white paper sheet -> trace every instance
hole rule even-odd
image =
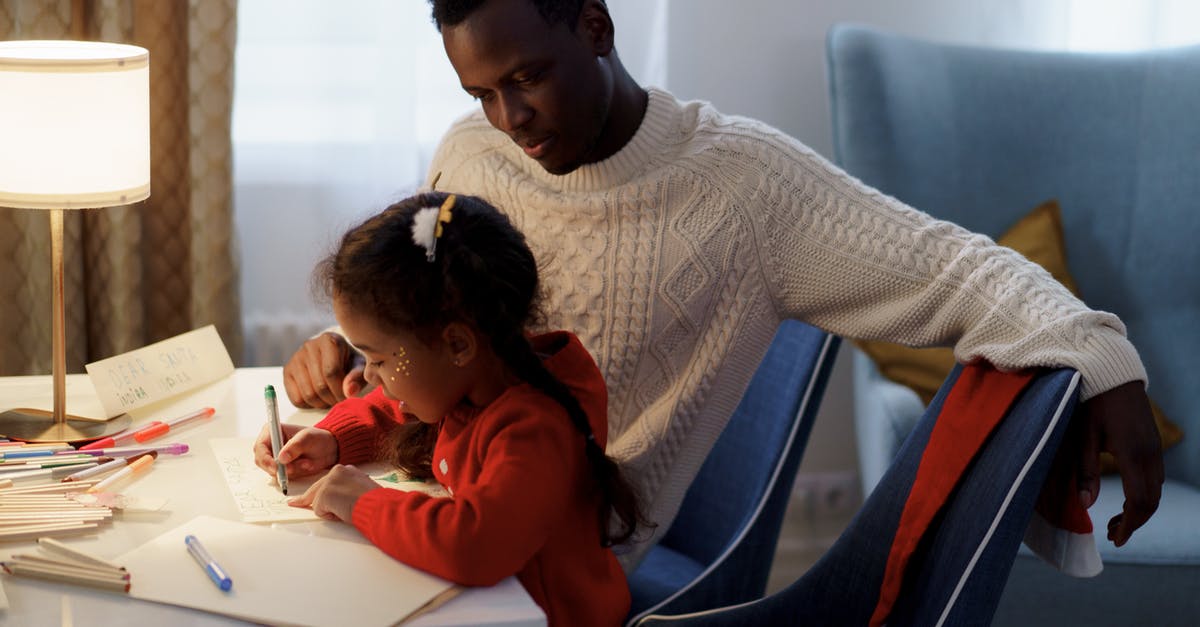
[[[267,474],[253,463],[253,438],[214,438],[209,441],[217,463],[229,487],[232,496],[242,516],[242,521],[256,523],[271,522],[320,520],[310,509],[292,507],[287,504],[288,496],[281,494],[275,477]],[[317,477],[301,480],[289,480],[289,491],[292,496],[303,494]]]
[[[321,520],[311,510],[288,506],[287,497],[280,492],[276,479],[255,466],[252,453],[253,438],[214,438],[209,441],[218,465],[229,487],[231,495],[241,514],[243,521],[256,523]],[[417,490],[436,496],[447,496],[445,490],[435,483],[427,484],[406,481],[393,470],[381,464],[362,465],[362,470],[371,474],[379,484],[386,487],[408,491]],[[289,495],[294,496],[302,494],[323,474],[289,481]]]
[[[438,596],[454,587],[452,583],[409,567],[387,556],[374,546],[272,529],[268,527],[200,516],[115,559],[131,573],[130,597],[177,605],[274,625],[393,625]],[[229,592],[222,592],[191,557],[183,540],[188,533],[196,536],[234,583]]]

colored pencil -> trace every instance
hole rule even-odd
[[[110,561],[79,548],[68,545],[52,538],[39,538],[38,543],[40,549],[48,553],[81,562],[121,570],[126,569]]]
[[[49,535],[59,535],[85,533],[98,529],[98,523],[68,522],[54,523],[35,524],[7,527],[0,527],[0,541],[30,540]]]
[[[81,571],[75,572],[65,569],[46,568],[26,563],[8,561],[0,563],[4,570],[11,574],[67,583],[91,586],[99,588],[117,591],[128,592],[130,587],[129,579],[107,576],[98,576]]]

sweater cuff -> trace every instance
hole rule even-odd
[[[336,413],[332,412],[314,426],[318,428],[328,430],[333,434],[338,445],[337,462],[341,464],[360,464],[376,459],[379,448],[379,430],[375,425],[349,414]]]
[[[1085,361],[1078,369],[1082,376],[1080,401],[1086,401],[1095,396],[1129,382],[1139,380],[1148,384],[1148,375],[1135,347],[1122,335],[1115,333],[1095,335],[1086,341]]]
[[[359,530],[365,538],[374,542],[372,538],[374,530],[382,519],[389,502],[400,492],[381,486],[372,489],[360,496],[356,502],[351,513],[351,524]]]

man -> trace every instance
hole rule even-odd
[[[1121,468],[1126,496],[1125,510],[1110,521],[1108,537],[1119,546],[1155,512],[1163,479],[1161,449],[1144,390],[1145,372],[1117,317],[1090,310],[1028,261],[984,238],[920,213],[859,183],[795,140],[754,120],[722,115],[705,103],[681,103],[662,90],[641,88],[625,71],[614,48],[614,27],[602,0],[432,0],[435,20],[462,87],[480,101],[482,111],[457,122],[444,138],[429,173],[439,188],[481,195],[509,214],[526,234],[544,266],[549,326],[575,330],[598,361],[610,387],[610,454],[621,460],[640,488],[656,539],[668,528],[690,481],[730,416],[782,318],[798,318],[839,335],[925,345],[954,343],[959,360],[986,359],[1000,368],[1071,366],[1083,374],[1080,426],[1067,449],[1079,455],[1074,467],[1083,506],[1090,507],[1099,488],[1099,451],[1110,450]],[[337,334],[327,333],[306,342],[285,366],[286,389],[296,406],[325,407],[362,389],[352,349]],[[650,542],[636,546],[632,564]]]

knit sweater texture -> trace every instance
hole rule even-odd
[[[361,496],[353,507],[352,522],[368,540],[396,559],[463,585],[492,585],[514,573],[533,599],[546,611],[550,625],[591,626],[620,625],[630,608],[630,594],[623,571],[611,549],[602,546],[597,511],[600,494],[585,452],[585,437],[573,424],[562,406],[528,383],[509,387],[486,408],[458,408],[438,424],[438,435],[431,460],[434,477],[451,495],[447,498],[380,487]],[[338,442],[340,463],[355,463],[378,458],[383,434],[393,425],[403,421],[397,402],[384,396],[382,386],[363,398],[350,398],[336,405],[317,426],[333,433]],[[533,338],[535,350],[548,355],[543,364],[572,391],[587,415],[600,447],[605,446],[607,393],[596,364],[573,334],[558,332]]]
[[[547,299],[548,327],[574,330],[598,362],[609,388],[609,451],[636,482],[658,537],[667,530],[693,477],[738,403],[782,319],[798,319],[843,337],[885,340],[915,346],[953,345],[959,362],[985,359],[1003,370],[1037,366],[1069,366],[1083,373],[1083,399],[1132,380],[1146,380],[1146,373],[1117,316],[1088,309],[1041,268],[985,237],[936,219],[862,184],[798,141],[756,120],[721,114],[705,102],[681,102],[665,91],[651,88],[645,116],[633,138],[615,155],[562,176],[548,173],[477,112],[460,119],[446,134],[432,162],[428,184],[440,173],[437,189],[479,195],[503,210],[525,234],[540,263]],[[636,564],[650,543],[643,543],[622,559],[628,568]]]

